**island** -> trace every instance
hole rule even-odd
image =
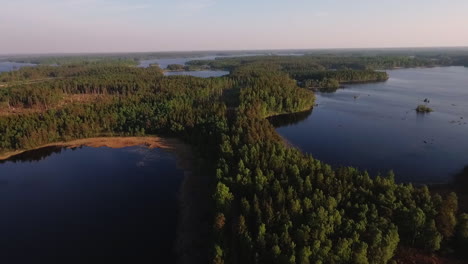
[[[416,112],[421,113],[428,113],[433,112],[433,109],[429,107],[426,105],[418,105],[416,109],[415,108]]]

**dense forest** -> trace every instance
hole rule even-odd
[[[449,65],[453,62],[452,60],[442,59],[437,60],[429,58],[406,56],[322,56],[308,55],[306,56],[265,56],[233,58],[222,58],[212,61],[198,61],[196,60],[189,62],[190,65],[203,66],[231,71],[241,66],[255,68],[268,66],[282,71],[288,74],[291,78],[297,80],[302,87],[321,88],[336,88],[343,84],[384,81],[388,79],[388,75],[384,72],[378,70],[399,68],[418,67],[431,67],[439,65]]]
[[[287,72],[291,72],[305,70],[335,70],[346,69],[363,70],[370,69],[374,70],[385,69],[411,67],[427,67],[441,65],[450,65],[453,60],[445,60],[441,59],[437,60],[430,58],[407,56],[326,56],[304,55],[306,56],[257,56],[245,57],[223,58],[219,58],[213,61],[197,60],[189,62],[190,65],[209,65],[213,68],[231,70],[236,67],[243,65],[261,62],[265,63],[278,65]]]
[[[0,137],[0,152],[29,149],[53,142],[96,136],[159,134],[178,137],[193,145],[195,149],[206,162],[204,174],[210,178],[212,199],[210,248],[206,249],[206,263],[388,263],[396,260],[400,248],[411,248],[427,253],[453,254],[463,257],[468,248],[468,214],[459,211],[457,195],[452,193],[443,196],[431,193],[427,187],[396,183],[392,171],[385,175],[371,175],[353,168],[334,168],[285,144],[266,118],[273,115],[299,112],[311,109],[314,104],[314,92],[298,86],[298,82],[347,82],[385,80],[388,75],[375,69],[400,67],[433,66],[439,63],[431,59],[396,56],[364,57],[314,56],[290,57],[266,56],[222,59],[208,62],[210,68],[231,70],[230,76],[205,79],[187,76],[164,76],[158,67],[138,68],[119,63],[82,63],[59,66],[44,66],[23,68],[14,72],[0,74],[4,86],[0,89]],[[192,66],[206,66],[207,61],[193,61]],[[66,100],[74,97],[84,97],[81,101]],[[16,112],[6,111],[14,107]]]
[[[216,241],[214,263],[389,263],[399,247],[419,248],[425,252],[466,248],[466,215],[458,212],[456,195],[452,193],[446,197],[431,195],[427,187],[418,188],[411,185],[396,184],[392,173],[374,178],[353,168],[334,169],[295,149],[285,147],[269,123],[259,116],[255,105],[239,112],[221,146],[222,153],[216,173],[218,181],[214,196],[217,210],[214,226]]]

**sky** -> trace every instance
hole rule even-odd
[[[0,0],[0,54],[40,53],[112,52],[223,50],[290,49],[350,48],[468,46],[468,0],[462,0]]]

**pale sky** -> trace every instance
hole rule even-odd
[[[468,0],[196,0],[0,0],[0,54],[19,53],[105,52],[208,50],[283,49],[401,47],[468,46]]]

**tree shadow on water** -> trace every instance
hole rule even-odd
[[[292,125],[299,123],[307,119],[312,113],[313,109],[297,113],[287,114],[280,115],[271,117],[268,118],[269,122],[276,128],[281,127]]]
[[[57,146],[47,146],[49,147],[45,147],[28,151],[15,155],[5,160],[0,160],[0,164],[2,164],[8,162],[20,163],[21,162],[37,162],[42,160],[54,154],[58,154],[62,152],[64,148],[65,147]]]
[[[466,165],[460,172],[455,175],[453,183],[453,186],[457,193],[464,194],[468,194],[468,165]]]

